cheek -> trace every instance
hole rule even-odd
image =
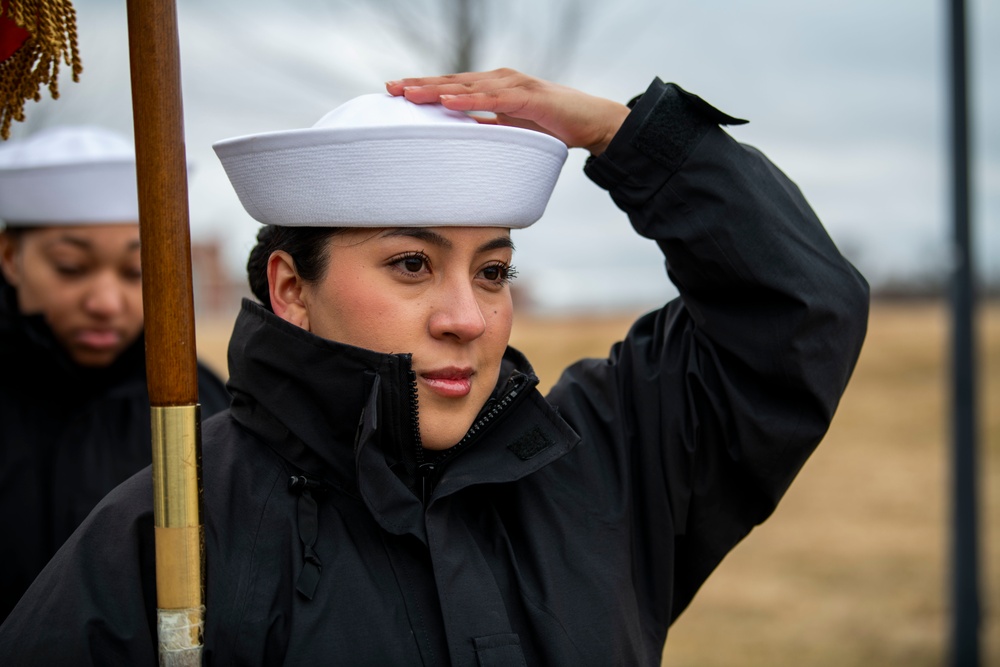
[[[21,312],[25,314],[33,314],[42,313],[47,314],[48,309],[41,293],[36,293],[32,286],[22,283],[16,290],[18,307]]]
[[[50,285],[45,284],[44,275],[40,270],[31,271],[27,267],[33,266],[37,267],[41,265],[26,263],[22,257],[18,256],[7,266],[4,274],[14,288],[17,300],[17,306],[22,313],[29,314],[45,313],[46,309],[46,295],[51,293]]]
[[[50,322],[59,322],[70,315],[79,300],[75,290],[59,284],[55,281],[46,281],[35,279],[22,280],[17,292],[18,304],[23,314],[42,314]]]
[[[490,308],[485,309],[487,320],[487,332],[492,344],[505,348],[509,342],[513,321],[513,305],[508,295],[498,303],[492,304]]]
[[[362,304],[358,317],[358,322],[362,323],[361,334],[366,337],[365,346],[379,352],[390,353],[413,352],[427,337],[427,315],[420,300],[410,300],[395,298],[385,294],[377,294]]]
[[[143,328],[144,322],[144,311],[141,284],[137,285],[129,283],[125,289],[125,297],[127,304],[125,315],[128,322],[128,328],[137,334]]]
[[[38,307],[33,312],[43,314],[46,322],[58,340],[66,347],[71,347],[70,339],[73,329],[84,319],[82,315],[83,308],[79,306],[80,298],[66,289],[52,290],[43,302],[36,302]]]
[[[379,352],[399,352],[412,335],[413,326],[417,319],[413,311],[412,304],[381,285],[358,277],[347,281],[338,281],[323,293],[321,299],[313,303],[309,315],[313,333],[329,339]]]

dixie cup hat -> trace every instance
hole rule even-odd
[[[311,128],[266,133],[227,139],[212,145],[246,211],[260,223],[287,226],[332,226],[355,227],[404,226],[487,226],[523,228],[541,218],[567,155],[567,146],[551,136],[525,129],[478,123],[467,115],[436,104],[417,104],[384,93],[358,96],[325,115]]]
[[[104,128],[88,126],[61,126],[46,129],[20,140],[11,140],[0,144],[0,219],[8,226],[34,226],[121,223],[137,223],[139,219],[134,150],[130,142],[122,136]]]

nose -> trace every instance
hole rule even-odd
[[[433,337],[441,339],[450,338],[464,343],[473,340],[484,334],[486,327],[486,321],[472,285],[468,283],[454,284],[448,289],[442,289],[435,300],[434,309],[429,321],[430,332]]]
[[[125,290],[116,277],[107,273],[102,273],[95,276],[84,296],[84,308],[89,314],[103,318],[109,318],[125,310],[126,304]]]

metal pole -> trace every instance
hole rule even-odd
[[[951,161],[955,267],[951,285],[951,296],[953,323],[952,377],[953,385],[953,501],[951,666],[956,667],[978,667],[980,660],[979,634],[980,616],[978,569],[976,454],[975,309],[973,258],[971,252],[967,68],[966,55],[966,16],[964,0],[951,0],[949,16],[950,31]]]

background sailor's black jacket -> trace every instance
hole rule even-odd
[[[0,623],[5,618],[38,573],[105,494],[151,463],[150,410],[146,384],[143,336],[134,343],[109,367],[90,369],[76,365],[56,340],[40,315],[24,316],[17,310],[15,290],[0,277],[0,536]],[[208,369],[199,365],[198,376],[202,415],[210,415],[229,407],[229,396],[222,381]]]
[[[465,440],[438,461],[418,450],[413,426],[417,415],[408,356],[378,354],[320,339],[245,301],[230,347],[232,410],[206,421],[203,427],[207,568],[206,665],[659,665],[667,629],[726,553],[768,515],[826,431],[859,353],[867,322],[868,286],[834,246],[795,185],[756,150],[737,144],[717,126],[734,120],[674,86],[655,81],[640,99],[606,153],[588,163],[586,171],[627,212],[637,232],[658,242],[681,297],[640,319],[607,357],[571,365],[545,399],[534,388],[535,376],[519,352],[508,349],[497,389]],[[149,474],[123,484],[97,508],[45,571],[0,632],[0,652],[9,664],[155,664],[153,545]]]

